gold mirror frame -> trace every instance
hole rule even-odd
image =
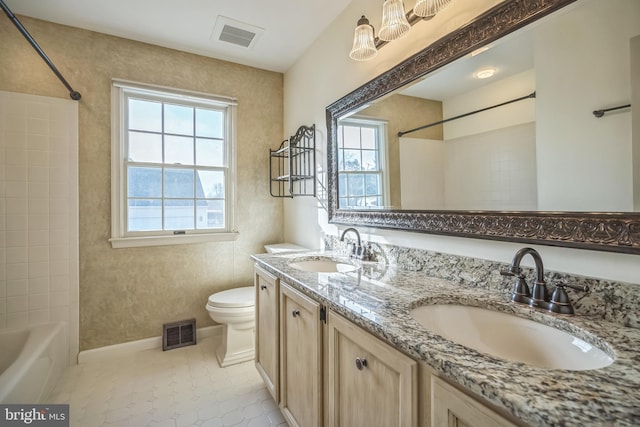
[[[475,211],[452,211],[346,210],[338,208],[337,157],[337,120],[346,113],[376,99],[388,94],[473,51],[576,1],[572,0],[506,0],[484,13],[468,24],[444,37],[330,105],[326,109],[327,128],[328,184],[328,211],[330,223],[381,228],[474,238],[497,240],[635,254],[640,254],[640,213],[600,212]]]

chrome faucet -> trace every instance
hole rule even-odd
[[[535,249],[526,247],[517,251],[508,269],[500,271],[500,275],[516,277],[511,297],[511,301],[519,303],[527,304],[532,307],[537,307],[548,310],[555,313],[566,314],[573,314],[574,311],[564,287],[568,287],[585,292],[589,290],[588,286],[580,286],[564,283],[555,284],[555,288],[550,298],[549,298],[546,285],[544,278],[544,269],[542,259],[540,255]],[[520,265],[522,258],[528,254],[533,257],[535,265],[535,279],[530,292]]]
[[[370,256],[368,250],[362,246],[361,239],[359,232],[355,228],[351,227],[344,230],[340,238],[340,241],[343,242],[346,234],[349,232],[355,233],[357,238],[357,243],[352,250],[351,257],[362,260],[368,261]]]

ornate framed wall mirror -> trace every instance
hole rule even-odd
[[[327,107],[328,147],[328,206],[330,223],[383,228],[467,237],[640,254],[640,109],[632,107],[640,104],[640,6],[636,0],[505,0],[463,27],[451,33]],[[492,78],[477,79],[478,70],[492,69]]]

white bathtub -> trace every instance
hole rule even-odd
[[[60,322],[33,326],[25,329],[0,331],[0,403],[16,403],[31,404],[42,403],[55,386],[61,374],[67,365],[67,354],[68,344],[66,323]]]

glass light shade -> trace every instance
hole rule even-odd
[[[428,17],[432,17],[439,12],[448,6],[451,2],[451,0],[418,0],[415,5],[413,10],[415,15],[426,18]]]
[[[379,33],[379,39],[386,41],[390,41],[398,39],[407,34],[411,26],[407,20],[403,2],[402,0],[385,0],[383,6],[382,26]]]
[[[362,61],[370,59],[377,55],[377,50],[375,46],[374,33],[373,27],[369,23],[364,14],[358,22],[358,25],[355,30],[353,46],[349,55],[352,60]]]

